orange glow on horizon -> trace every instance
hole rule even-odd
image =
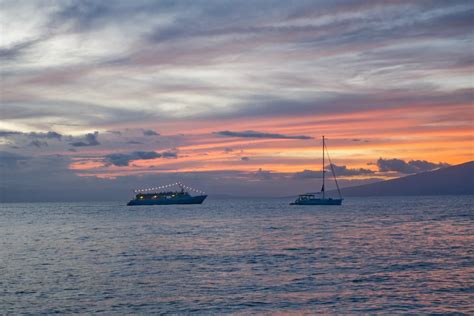
[[[129,146],[124,146],[119,149],[89,148],[80,151],[85,157],[71,164],[69,168],[84,176],[88,174],[102,177],[132,174],[164,172],[190,172],[234,170],[245,172],[253,172],[259,168],[284,173],[299,172],[303,170],[320,170],[321,157],[320,136],[324,134],[328,139],[328,145],[334,164],[345,165],[349,168],[362,168],[376,171],[376,167],[367,165],[374,162],[380,157],[388,159],[395,158],[407,160],[424,160],[454,164],[465,162],[473,159],[473,143],[474,136],[472,124],[474,117],[471,105],[444,107],[417,106],[414,110],[410,106],[353,113],[284,117],[274,117],[264,120],[255,117],[246,119],[225,119],[218,121],[194,121],[176,120],[172,122],[160,122],[160,126],[149,127],[158,130],[164,138],[183,132],[184,143],[174,147],[178,153],[178,158],[174,159],[161,158],[146,160],[134,160],[129,162],[129,166],[120,167],[107,164],[97,158],[112,153],[126,153],[132,150]],[[261,132],[293,136],[304,135],[314,137],[309,140],[277,138],[248,138],[226,137],[215,133],[224,130],[240,132],[250,130]],[[157,145],[146,149],[158,153],[168,150]],[[464,121],[449,121],[454,114],[463,117]],[[431,123],[440,117],[446,117],[440,124]],[[145,170],[148,168],[161,168],[164,170]]]

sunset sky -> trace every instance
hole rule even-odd
[[[0,1],[1,106],[0,111],[0,201],[74,199],[126,199],[132,189],[181,181],[216,195],[255,196],[285,196],[319,189],[321,173],[321,136],[326,135],[331,157],[343,187],[407,175],[473,160],[473,52],[474,2],[470,1],[330,1]]]

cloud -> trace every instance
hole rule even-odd
[[[443,163],[435,163],[419,160],[413,160],[406,162],[400,159],[385,159],[381,158],[375,163],[368,163],[368,165],[378,165],[378,172],[387,172],[394,171],[406,174],[410,174],[434,170],[435,169],[449,166],[449,164]],[[377,175],[373,170],[362,168],[349,168],[344,165],[340,166],[333,164],[334,171],[337,177],[345,177],[362,176]],[[294,176],[297,179],[301,179],[322,178],[322,171],[304,170],[304,171],[295,173]],[[331,165],[326,165],[326,172],[331,172]]]
[[[281,177],[283,175],[279,173],[275,173],[271,171],[262,169],[263,168],[260,168],[255,172],[250,173],[251,178],[258,180],[262,180],[264,181],[269,180],[273,180]]]
[[[53,131],[49,131],[45,133],[43,132],[32,132],[26,133],[18,131],[8,131],[2,130],[4,131],[0,131],[0,137],[1,137],[24,136],[35,139],[41,138],[52,139],[56,139],[60,141],[62,139],[62,135],[58,133]]]
[[[305,169],[304,171],[294,173],[293,177],[296,179],[311,179],[315,178],[317,179],[322,178],[322,173],[321,171],[317,171]]]
[[[98,138],[99,133],[97,131],[93,133],[89,133],[84,136],[84,140],[70,143],[70,145],[71,145],[75,147],[79,147],[96,146],[100,145],[100,141],[99,143]]]
[[[342,1],[271,1],[267,2],[173,1],[124,1],[106,2],[71,0],[47,5],[37,1],[12,1],[2,7],[2,40],[0,44],[2,102],[0,113],[3,128],[17,128],[22,131],[0,131],[0,147],[17,149],[22,155],[31,154],[38,165],[38,173],[24,175],[25,184],[38,181],[47,173],[39,169],[55,162],[68,165],[67,158],[37,158],[48,151],[65,153],[76,159],[96,155],[90,159],[103,159],[104,155],[122,152],[127,155],[141,147],[128,145],[126,141],[157,144],[152,129],[159,127],[162,134],[157,151],[183,146],[183,154],[191,158],[200,152],[199,146],[219,146],[217,150],[233,147],[236,154],[226,154],[225,165],[231,168],[242,166],[243,155],[252,154],[246,165],[253,165],[255,158],[248,140],[270,138],[309,139],[308,133],[334,133],[347,139],[335,141],[343,150],[341,159],[347,165],[364,158],[344,155],[359,144],[367,160],[375,161],[388,152],[395,156],[414,145],[415,132],[422,131],[428,142],[436,143],[456,129],[456,140],[440,152],[440,157],[468,157],[473,139],[468,139],[469,115],[467,108],[473,101],[472,76],[472,1]],[[257,153],[263,167],[279,169],[283,165],[311,163],[309,157],[287,158],[275,152],[305,152],[310,142],[294,141],[273,151],[263,158]],[[220,158],[210,151],[206,159],[179,159],[176,165],[187,170],[197,167],[221,165]],[[123,138],[110,133],[80,137],[87,131],[124,130]],[[416,163],[407,162],[406,172],[430,168],[423,161]],[[78,150],[101,144],[101,151],[67,152],[68,147]],[[337,166],[340,174],[357,174],[362,171]],[[425,150],[415,148],[414,157],[429,157]],[[318,171],[307,170],[300,176],[316,178]],[[362,140],[368,138],[374,146],[366,151]],[[209,134],[209,129],[223,132],[222,138]],[[2,179],[14,179],[18,175],[1,173]],[[103,174],[117,168],[93,168]],[[39,153],[34,149],[44,143],[50,144]],[[56,129],[65,135],[39,132]],[[384,114],[396,108],[404,111]],[[349,139],[361,139],[346,146]],[[276,133],[254,132],[260,129]],[[186,136],[170,135],[178,131]],[[374,117],[369,119],[362,118],[373,113]],[[129,172],[123,168],[118,171],[122,174]],[[400,121],[391,123],[396,115]],[[402,145],[393,139],[404,140]]]
[[[47,131],[49,132],[43,133],[32,132],[28,134],[30,137],[39,138],[56,139],[60,141],[62,139],[62,135],[56,132],[52,131]]]
[[[3,143],[9,144],[11,148],[17,148],[15,149],[25,148],[25,146],[35,147],[39,148],[48,146],[48,142],[43,140],[54,140],[61,141],[63,136],[58,133],[53,131],[43,132],[22,132],[18,131],[0,130],[0,138],[8,139],[6,140],[8,141]]]
[[[141,151],[135,151],[135,152],[124,154],[125,153],[110,154],[105,156],[105,161],[110,164],[117,166],[129,166],[130,161],[137,160],[148,160],[160,158],[177,158],[177,153],[168,151],[163,152],[159,153],[152,151],[147,152]]]
[[[143,133],[144,136],[156,136],[160,134],[153,130],[144,130]]]
[[[163,158],[177,158],[177,154],[176,152],[168,151],[164,151],[166,152],[162,152],[161,154]]]
[[[248,157],[244,157],[246,156],[240,158],[242,159],[240,160],[244,161],[248,161],[251,159]]]
[[[104,181],[100,179],[85,179],[74,174],[68,167],[71,161],[68,157],[59,155],[53,155],[30,157],[22,156],[0,152],[0,173],[2,176],[2,181],[0,181],[0,201],[40,201],[51,200],[62,201],[67,200],[71,201],[84,200],[84,197],[99,199],[101,194],[104,195],[104,190],[99,189],[112,185],[111,181]],[[93,192],[97,190],[99,194]]]
[[[0,137],[8,137],[18,135],[23,135],[24,133],[16,131],[0,131]]]
[[[131,144],[144,144],[142,142],[138,141],[130,140],[132,141],[129,141],[126,143]]]
[[[206,113],[205,117],[218,118],[229,118],[264,117],[268,118],[298,115],[314,115],[350,113],[380,109],[401,108],[409,104],[413,107],[422,107],[428,105],[435,107],[455,106],[469,104],[474,96],[474,88],[465,88],[441,92],[435,90],[431,87],[421,87],[417,90],[410,89],[400,93],[400,89],[386,89],[361,93],[357,91],[344,91],[309,93],[297,99],[270,94],[266,95],[252,95],[242,99],[229,110]]]
[[[114,179],[107,179],[95,177],[79,176],[67,167],[72,163],[70,157],[54,155],[48,156],[26,157],[13,154],[8,155],[0,152],[0,173],[3,177],[0,182],[0,202],[64,201],[118,201],[124,205],[131,197],[130,193],[131,189],[139,187],[149,187],[181,181],[190,186],[209,192],[212,197],[225,196],[271,197],[295,195],[308,190],[308,183],[291,177],[287,174],[278,173],[262,170],[253,173],[238,171],[180,172],[164,172],[134,175],[121,175]],[[340,187],[367,183],[368,180],[340,180]],[[315,181],[316,186],[320,185]]]
[[[0,167],[2,167],[2,172],[3,170],[8,170],[3,168],[15,168],[17,167],[29,159],[28,157],[5,151],[0,151]]]
[[[30,129],[45,129],[52,126],[66,126],[83,128],[87,126],[102,126],[102,124],[138,121],[141,122],[160,115],[161,111],[157,109],[152,112],[142,108],[132,108],[108,107],[101,104],[97,104],[86,102],[73,101],[66,97],[53,100],[47,100],[47,96],[36,94],[34,97],[22,96],[17,95],[16,83],[12,82],[10,87],[5,87],[6,92],[2,97],[2,119],[9,122],[24,121],[29,122]],[[2,85],[8,86],[8,79],[5,79],[5,83],[2,82]],[[76,86],[81,86],[81,83],[77,83]],[[65,120],[69,124],[64,124]]]
[[[120,153],[114,154],[110,154],[105,156],[105,160],[109,163],[110,163],[116,166],[128,166],[130,161],[135,160],[144,160],[160,158],[161,156],[162,155],[155,152],[132,152],[134,153],[126,154]]]
[[[394,104],[383,96],[412,85],[415,77],[417,82],[436,77],[422,69],[453,71],[454,79],[430,84],[424,95],[448,94],[464,85],[469,74],[454,69],[450,65],[469,58],[469,41],[472,7],[468,1],[449,4],[434,2],[408,3],[404,1],[373,4],[369,2],[273,2],[250,5],[243,3],[154,3],[140,2],[96,3],[85,0],[55,4],[54,9],[44,10],[40,4],[32,4],[32,10],[42,23],[30,31],[36,34],[13,40],[4,48],[26,52],[18,55],[31,55],[30,59],[13,61],[7,71],[2,71],[3,107],[2,118],[11,122],[21,120],[29,125],[47,124],[59,118],[96,128],[102,124],[139,121],[161,117],[182,116],[186,117],[236,115],[274,116],[299,113],[348,112]],[[147,63],[162,65],[167,70],[150,76],[141,74]],[[80,91],[97,91],[93,104],[74,101],[80,99]],[[405,89],[407,97],[401,96],[398,105],[413,104],[410,95],[415,89]],[[203,84],[196,84],[192,79],[203,72],[212,71]],[[52,46],[57,47],[54,58],[37,59],[38,55],[45,56]],[[231,89],[224,83],[231,77],[240,89]],[[10,14],[5,24],[15,26],[15,14]],[[204,88],[208,99],[204,102],[195,102],[202,94]],[[5,34],[28,33],[6,28]],[[170,93],[155,93],[156,89],[164,86]],[[72,87],[56,84],[65,80],[74,83]],[[12,3],[8,7],[22,11],[22,5]],[[49,98],[51,89],[55,91],[55,102]],[[134,104],[133,109],[125,109],[124,104]],[[187,70],[185,76],[179,71],[184,65]],[[35,38],[42,40],[30,47]],[[427,42],[435,48],[426,50]],[[273,67],[284,62],[286,67]],[[208,106],[215,101],[219,106]]]
[[[379,158],[376,163],[378,167],[380,172],[388,172],[393,171],[406,174],[411,174],[429,171],[449,166],[449,164],[445,163],[435,163],[423,160],[411,160],[407,162],[401,159],[387,159]]]
[[[31,141],[29,145],[32,146],[39,148],[43,147],[47,147],[48,145],[48,143],[46,141],[34,140],[32,141]]]
[[[344,165],[339,166],[332,163],[332,166],[337,177],[347,177],[363,175],[371,175],[375,172],[369,169],[359,168],[349,168]],[[294,179],[317,179],[322,178],[322,171],[317,171],[304,169],[302,172],[298,172],[294,174]],[[331,172],[331,165],[327,165],[325,169],[326,169],[326,173]],[[332,177],[332,173],[328,175]]]
[[[339,166],[332,164],[332,166],[337,177],[338,176],[350,176],[367,175],[374,174],[374,171],[370,170],[371,169],[357,168],[354,169],[348,168],[345,165]],[[331,165],[327,165],[329,166],[326,166],[326,170],[330,170],[331,169]]]
[[[31,49],[34,45],[40,41],[40,39],[35,39],[33,40],[29,40],[22,42],[16,44],[8,48],[0,48],[0,60],[6,61],[10,60],[11,61],[18,59],[23,55],[24,55],[27,50],[31,50]]]
[[[267,133],[255,131],[248,130],[248,131],[237,132],[233,131],[221,131],[213,133],[222,136],[232,137],[253,138],[258,138],[279,139],[297,139],[304,140],[313,139],[313,137],[301,135],[294,136],[274,133]]]

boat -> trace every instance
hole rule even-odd
[[[331,161],[327,148],[325,141],[325,137],[322,136],[323,157],[322,168],[322,176],[323,182],[322,187],[320,192],[312,193],[307,193],[299,195],[297,199],[289,205],[341,205],[343,200],[340,189],[338,185],[337,178],[334,170],[334,166]],[[325,186],[325,182],[326,178],[325,173],[325,153],[327,153],[328,158],[331,171],[336,185],[339,198],[326,197]]]
[[[133,190],[136,194],[134,199],[128,202],[127,206],[146,205],[163,205],[186,204],[202,204],[207,197],[207,195],[203,191],[191,188],[179,182],[152,188]],[[179,190],[170,192],[169,187],[179,187]],[[188,191],[193,191],[197,193],[197,195],[192,196]]]

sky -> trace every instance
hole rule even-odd
[[[325,134],[332,161],[342,186],[350,186],[403,176],[473,160],[473,50],[474,2],[468,1],[176,1],[0,1],[0,98],[0,201],[29,201],[127,199],[135,189],[181,181],[216,196],[287,196],[319,189],[321,182],[321,136]]]

